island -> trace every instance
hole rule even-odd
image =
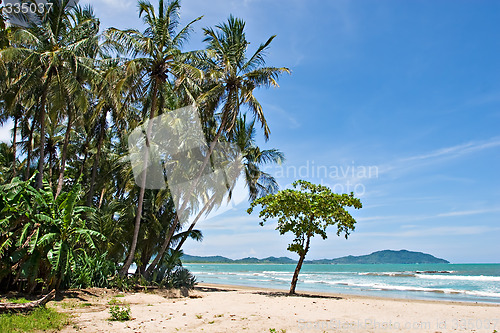
[[[405,250],[384,250],[377,251],[367,255],[353,256],[352,255],[331,259],[306,260],[304,264],[447,264],[449,261],[434,256],[430,254]],[[211,263],[216,264],[220,263],[243,264],[293,264],[298,261],[287,257],[269,257],[261,259],[250,257],[235,260],[221,256],[195,256],[184,254],[181,259],[183,263]]]

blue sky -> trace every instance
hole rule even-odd
[[[328,240],[314,239],[308,258],[312,259],[364,254],[383,249],[404,249],[427,252],[454,262],[500,262],[500,178],[497,173],[500,168],[500,23],[500,1],[390,1],[250,0],[239,1],[217,0],[184,0],[181,14],[183,23],[203,14],[203,19],[195,24],[195,32],[187,49],[203,48],[201,29],[223,21],[231,14],[246,20],[250,51],[270,36],[276,34],[267,58],[267,65],[289,67],[293,74],[280,79],[280,88],[258,91],[257,95],[264,108],[272,133],[267,143],[260,137],[259,144],[267,148],[280,148],[288,158],[282,168],[268,168],[284,188],[298,178],[330,185],[338,191],[353,191],[363,200],[363,209],[352,212],[358,223],[354,232],[347,241],[331,232]],[[202,243],[186,242],[185,252],[194,255],[222,255],[233,258],[295,255],[285,250],[289,237],[280,236],[272,223],[260,228],[257,214],[247,215],[248,202],[241,199],[236,207],[202,222],[198,226],[206,236]],[[92,4],[103,25],[124,28],[141,26],[137,15],[135,1],[97,0],[79,2]],[[7,130],[2,129],[0,139],[8,138]]]

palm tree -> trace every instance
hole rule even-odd
[[[127,79],[124,68],[118,59],[114,59],[104,54],[102,59],[99,62],[99,74],[92,88],[91,95],[92,104],[86,115],[85,121],[87,124],[84,131],[89,130],[86,135],[89,145],[92,145],[91,150],[93,160],[87,196],[87,206],[92,206],[98,178],[97,174],[99,169],[103,150],[109,145],[112,134],[108,132],[112,125],[116,132],[127,132],[126,125],[128,121],[127,117],[131,110],[124,101],[124,89],[122,88]],[[108,116],[111,116],[111,122],[109,121]]]
[[[193,192],[205,168],[220,137],[225,133],[230,139],[241,110],[241,106],[246,106],[258,120],[264,129],[265,138],[268,139],[270,132],[261,106],[253,93],[256,88],[273,86],[278,87],[277,81],[282,73],[290,73],[290,69],[283,67],[265,67],[265,53],[275,36],[271,36],[265,43],[261,44],[251,56],[247,57],[247,51],[249,43],[246,39],[245,30],[245,23],[240,19],[230,16],[227,23],[223,23],[216,26],[216,30],[209,28],[204,29],[205,38],[204,42],[208,43],[205,57],[199,64],[204,71],[206,80],[204,88],[206,92],[200,95],[198,99],[203,119],[218,118],[217,130],[206,133],[210,140],[210,146],[199,172],[188,193]],[[178,217],[174,222],[160,252],[147,270],[147,274],[151,274],[159,259],[166,251],[179,222]],[[184,212],[189,202],[186,199],[178,210],[178,214]]]
[[[254,125],[254,121],[247,123],[245,114],[237,120],[234,132],[233,139],[236,145],[238,146],[242,153],[244,167],[243,171],[245,179],[245,183],[248,188],[249,196],[249,200],[251,201],[269,194],[273,194],[277,192],[279,187],[273,176],[261,170],[261,166],[268,164],[276,164],[281,165],[285,160],[284,154],[280,151],[276,149],[271,149],[261,150],[256,144],[256,131]]]
[[[131,90],[134,94],[142,95],[144,115],[149,114],[149,119],[153,119],[164,109],[165,101],[172,98],[167,93],[173,89],[166,89],[171,84],[168,79],[181,70],[185,72],[198,72],[193,68],[179,61],[183,56],[181,48],[188,37],[193,23],[201,19],[201,16],[189,23],[177,33],[176,30],[179,24],[178,13],[181,7],[178,0],[166,2],[159,0],[157,12],[151,2],[138,0],[139,14],[147,28],[143,33],[136,30],[122,30],[111,28],[106,31],[107,41],[107,46],[122,53],[131,55],[133,59],[127,61],[125,65],[128,72],[137,78]],[[139,196],[132,243],[126,260],[120,271],[121,276],[127,274],[128,270],[134,259],[142,216],[146,177],[145,169],[141,176],[142,180]],[[147,137],[150,137],[152,122],[149,122]],[[145,150],[144,162],[148,160],[148,150]]]
[[[0,49],[6,48],[7,47],[9,43],[8,36],[8,32],[5,20],[4,13],[3,15],[4,6],[0,6]]]
[[[42,189],[44,172],[46,135],[46,118],[49,111],[54,108],[56,112],[66,111],[70,116],[75,109],[86,109],[87,101],[82,78],[91,77],[93,73],[93,61],[87,58],[87,54],[97,39],[98,23],[92,16],[90,7],[83,10],[70,6],[70,0],[55,0],[51,11],[40,17],[41,23],[24,29],[18,29],[12,33],[11,47],[5,49],[0,52],[0,60],[7,62],[17,61],[21,59],[19,67],[24,69],[18,76],[16,85],[19,101],[24,95],[35,92],[39,98],[37,102],[36,118],[38,123],[40,137],[37,187]],[[63,153],[61,165],[64,171],[65,157]],[[71,117],[68,117],[68,128],[71,129]]]
[[[242,171],[248,192],[249,201],[253,201],[268,194],[273,194],[278,192],[279,186],[274,177],[266,172],[262,171],[261,166],[272,163],[281,165],[285,160],[284,154],[276,149],[261,150],[256,144],[255,136],[256,132],[254,125],[255,121],[247,123],[246,114],[238,119],[234,128],[233,141],[242,153],[242,158],[244,167]],[[192,231],[196,224],[203,214],[207,214],[215,203],[210,200],[201,211],[197,215],[186,232],[188,233]],[[178,243],[175,250],[180,251],[187,237],[183,237]],[[215,200],[215,196],[211,199]]]
[[[264,43],[260,45],[250,58],[246,54],[249,43],[246,39],[245,30],[245,23],[240,19],[230,16],[227,23],[223,23],[216,26],[216,30],[209,28],[204,28],[205,40],[208,44],[207,49],[209,57],[205,63],[205,68],[207,80],[207,92],[200,96],[200,102],[213,112],[218,111],[217,107],[221,106],[219,128],[213,141],[216,141],[222,132],[230,133],[234,127],[238,118],[241,106],[246,106],[260,122],[267,140],[270,133],[261,105],[253,94],[255,89],[261,87],[278,87],[278,78],[283,73],[290,73],[290,69],[283,67],[263,67],[265,63],[264,55],[270,44],[276,36],[272,36]]]
[[[12,167],[13,164],[15,164],[15,160],[16,158],[13,149],[13,147],[1,141],[0,146],[0,184],[4,184],[10,181],[14,176],[14,170]]]

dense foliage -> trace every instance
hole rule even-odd
[[[190,238],[201,241],[202,235],[194,223],[185,225],[178,219],[169,189],[152,190],[136,185],[128,155],[128,134],[147,120],[187,105],[195,105],[211,152],[217,143],[232,143],[241,149],[243,162],[242,176],[246,182],[251,200],[277,191],[277,181],[260,169],[267,163],[281,163],[285,157],[277,149],[261,150],[256,144],[255,121],[261,125],[266,139],[270,132],[263,109],[253,92],[260,87],[276,86],[280,74],[290,72],[287,68],[265,66],[264,56],[274,36],[250,53],[243,20],[231,17],[224,23],[204,29],[206,49],[185,51],[189,35],[201,17],[195,17],[187,26],[179,27],[180,1],[159,1],[156,6],[146,1],[138,1],[139,15],[143,20],[145,30],[102,28],[91,7],[72,6],[69,0],[53,0],[54,8],[29,27],[8,26],[0,14],[0,124],[13,124],[11,144],[0,143],[0,286],[4,289],[17,289],[29,292],[49,288],[121,285],[125,287],[130,265],[136,267],[136,280],[191,287],[195,280],[190,274],[179,267],[183,243]],[[219,197],[202,210],[206,213],[223,202]]]

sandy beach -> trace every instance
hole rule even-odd
[[[500,305],[399,299],[392,299],[320,293],[302,293],[298,296],[288,297],[283,290],[204,284],[200,284],[188,297],[181,297],[179,293],[163,291],[133,292],[121,293],[103,289],[90,289],[65,293],[63,297],[48,304],[60,311],[71,313],[73,325],[66,327],[63,332],[228,332],[429,332],[493,332],[500,330]],[[112,299],[130,306],[133,319],[125,322],[110,321],[109,304]]]

